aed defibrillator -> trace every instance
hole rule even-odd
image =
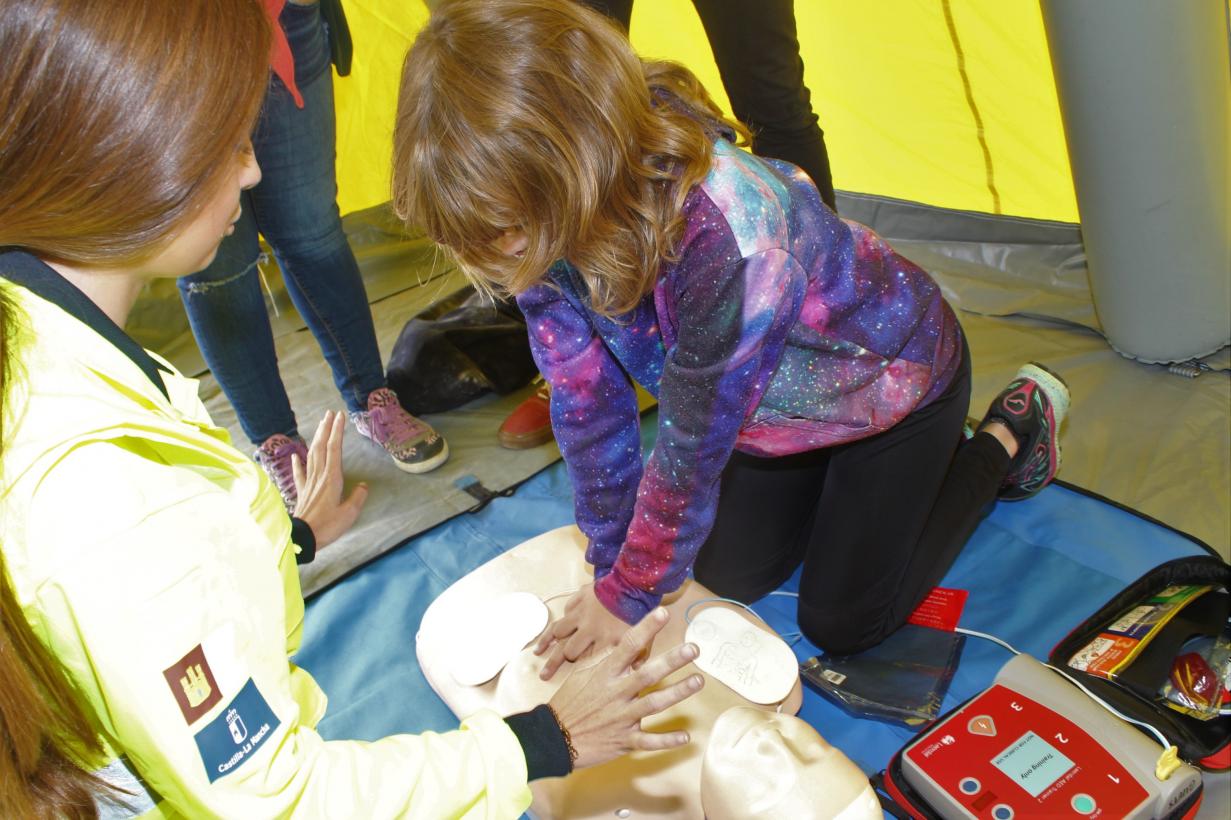
[[[1160,774],[1161,745],[1108,712],[1064,677],[1028,656],[1018,654],[1001,669],[991,686],[937,721],[897,753],[884,775],[884,790],[913,818],[981,818],[1001,820],[1047,816],[1176,819],[1194,817],[1203,794],[1200,771],[1177,760],[1163,779]]]

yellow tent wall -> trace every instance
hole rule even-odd
[[[899,198],[950,208],[1072,222],[1079,220],[1039,5],[1035,0],[885,0],[860,4],[837,0],[796,0],[796,16],[807,81],[827,139],[836,188]],[[346,0],[355,48],[352,76],[337,80],[339,205],[345,213],[387,200],[392,119],[402,55],[427,17],[426,6],[412,0]],[[690,66],[725,108],[726,100],[702,27],[689,0],[639,0],[634,6],[631,39],[642,56],[675,59]]]

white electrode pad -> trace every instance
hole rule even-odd
[[[527,592],[512,592],[493,598],[477,606],[450,630],[451,645],[448,661],[449,672],[456,682],[464,686],[478,686],[492,679],[532,640],[541,633],[549,619],[548,607],[536,596]]]
[[[791,692],[798,678],[798,663],[793,653],[781,638],[755,626],[732,610],[719,607],[709,607],[694,616],[685,633],[685,640],[698,646],[700,653],[694,664],[704,672],[720,681],[751,702],[759,704],[773,704],[784,700]]]

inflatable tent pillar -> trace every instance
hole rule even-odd
[[[1095,307],[1110,344],[1122,354],[1148,362],[1182,361],[1208,354],[1231,342],[1231,72],[1226,0],[1163,2],[1155,0],[1042,0],[1043,14],[1072,167]]]

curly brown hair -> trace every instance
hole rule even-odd
[[[714,138],[721,132],[747,135],[740,125],[726,120],[692,73],[679,64],[640,61],[620,28],[603,16],[570,0],[443,0],[408,52],[403,68],[394,137],[393,206],[398,216],[447,248],[465,273],[485,290],[516,295],[540,281],[554,260],[567,259],[586,280],[595,309],[610,316],[628,312],[649,290],[663,262],[672,260],[683,226],[681,214],[685,196],[709,173]],[[508,230],[525,232],[530,245],[520,258],[504,256],[492,243]]]

